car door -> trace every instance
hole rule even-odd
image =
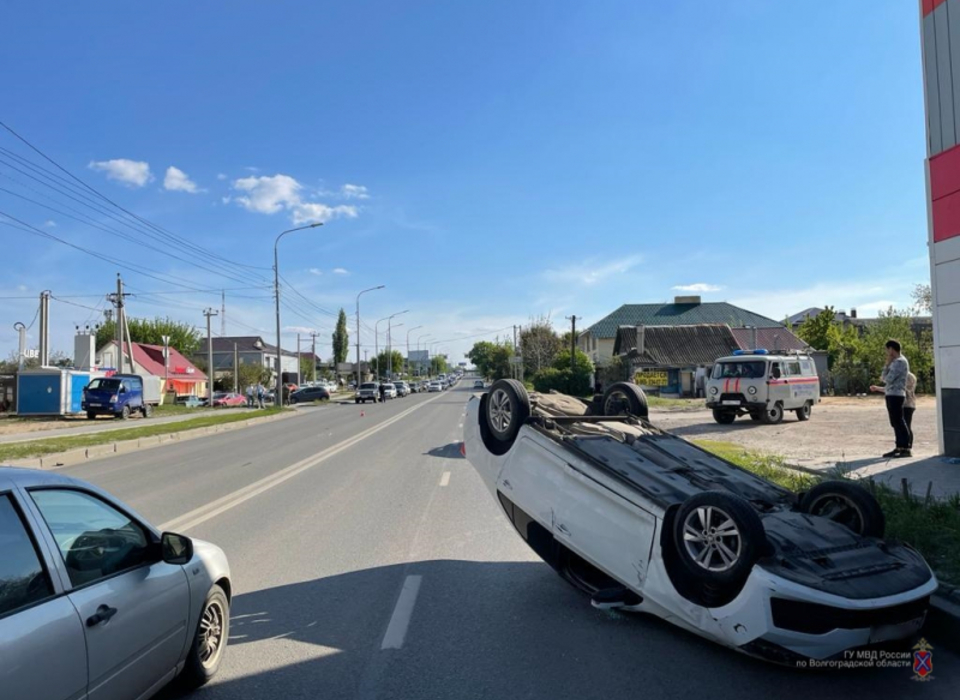
[[[69,597],[84,625],[89,683],[89,700],[110,700],[139,697],[148,690],[172,678],[188,639],[187,622],[190,602],[187,578],[182,567],[162,562],[155,535],[115,505],[90,492],[66,487],[46,488],[28,490],[30,498],[49,529],[48,542],[61,554],[57,563],[70,585]]]
[[[0,483],[0,621],[0,697],[16,700],[80,700],[87,697],[87,665],[84,629],[76,610],[66,595],[56,571],[51,571],[44,543],[33,532],[34,522],[27,516],[10,484]]]

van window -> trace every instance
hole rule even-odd
[[[801,376],[801,372],[800,363],[797,361],[786,362],[785,364],[787,368],[786,376]]]
[[[804,375],[809,376],[815,374],[811,361],[807,360],[801,362],[802,370]]]
[[[763,378],[765,375],[765,362],[753,360],[752,361],[732,362],[721,362],[714,366],[713,379],[726,379],[730,378],[753,379]]]

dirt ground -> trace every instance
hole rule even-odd
[[[85,424],[87,423],[86,417],[80,418],[21,418],[12,417],[0,419],[0,435],[62,429],[68,427]]]
[[[873,459],[894,448],[893,432],[889,424],[882,397],[826,397],[814,410],[810,421],[801,424],[791,412],[780,425],[770,426],[753,422],[748,417],[739,419],[732,425],[721,425],[714,422],[711,412],[705,409],[672,411],[652,408],[649,417],[655,425],[688,439],[703,439],[730,442],[748,448],[781,455],[793,464],[815,467]],[[920,397],[913,423],[915,438],[913,453],[915,457],[935,456],[938,451],[936,424],[936,403],[933,397]]]

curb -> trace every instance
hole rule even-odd
[[[121,441],[49,454],[38,458],[6,461],[7,465],[16,467],[51,470],[71,466],[95,459],[103,459],[161,446],[174,442],[180,442],[288,418],[298,415],[294,410],[273,415],[216,425]]]

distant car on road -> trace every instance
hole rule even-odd
[[[320,386],[313,386],[297,390],[290,395],[290,404],[314,402],[313,401],[329,400],[331,396],[330,392],[327,388]]]
[[[398,397],[404,397],[412,393],[410,388],[408,384],[404,381],[395,381],[393,383],[396,389]]]
[[[184,685],[197,688],[213,678],[221,665],[230,630],[230,604],[233,587],[226,555],[215,545],[156,529],[132,510],[96,486],[60,474],[27,469],[0,467],[0,656],[0,683],[4,698],[50,700],[87,697],[114,698],[149,698],[179,674]]]
[[[478,379],[474,381],[474,389],[484,389],[485,387],[484,381],[480,379]]]
[[[355,396],[355,403],[365,403],[369,401],[376,403],[379,401],[379,385],[375,382],[363,382],[360,386]]]
[[[434,381],[429,383],[428,391],[431,393],[438,392],[442,392],[444,388],[440,381]]]
[[[213,395],[212,405],[215,407],[229,407],[242,406],[246,405],[246,398],[239,393],[231,392],[218,392]]]
[[[384,396],[387,399],[393,399],[397,398],[398,394],[396,387],[393,383],[386,382],[381,384]]]

